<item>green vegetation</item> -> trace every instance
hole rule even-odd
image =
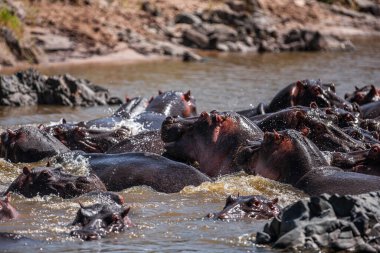
[[[21,36],[23,31],[23,27],[22,23],[19,18],[12,13],[8,8],[1,6],[0,7],[0,26],[4,26],[10,29],[14,32],[16,36]]]

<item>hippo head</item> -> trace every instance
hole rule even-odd
[[[247,218],[260,219],[269,219],[279,215],[281,210],[280,206],[277,204],[278,200],[277,198],[271,200],[261,195],[239,196],[235,197],[231,195],[227,197],[225,206],[224,206],[223,210],[217,213],[211,213],[206,217],[224,220],[229,219],[239,219],[247,217]]]
[[[63,172],[62,168],[37,167],[31,170],[25,166],[22,172],[12,183],[7,190],[6,193],[11,192],[17,192],[29,198],[39,195],[41,196],[53,194],[61,196],[63,198],[70,198],[78,196],[85,193],[98,190],[102,191],[106,191],[106,187],[96,175],[92,174],[88,176],[75,176]]]
[[[0,139],[0,156],[13,162],[35,162],[47,157],[62,153],[70,150],[59,141],[55,138],[37,128],[29,126],[25,126],[15,130],[8,129],[7,131],[1,134]]]
[[[5,198],[6,199],[2,200],[0,198],[0,221],[3,220],[14,219],[18,217],[19,215],[19,214],[14,207],[10,204],[11,198],[9,193],[8,193]]]
[[[347,152],[366,149],[365,148],[364,144],[348,135],[344,132],[338,127],[333,124],[328,124],[321,120],[315,118],[307,117],[305,120],[305,129],[297,129],[301,131],[311,140],[323,151]]]
[[[165,114],[163,115],[168,116],[178,116],[185,117],[196,116],[196,108],[195,99],[191,96],[191,92],[189,91],[185,93],[176,91],[172,91],[164,92],[159,91],[159,95],[152,99],[146,109],[148,111]]]
[[[235,156],[239,149],[250,141],[257,141],[262,139],[262,131],[254,124],[246,118],[235,113],[219,113],[215,111],[209,113],[203,111],[198,118],[183,119],[170,117],[165,120],[162,125],[161,134],[162,140],[166,143],[165,147],[166,151],[165,155],[178,160],[190,162],[198,162],[201,170],[209,176],[215,176],[226,173],[225,169],[237,168],[233,163]]]
[[[328,107],[335,106],[351,111],[353,110],[352,106],[350,103],[339,97],[335,93],[335,89],[332,84],[322,84],[320,80],[303,80],[291,84],[286,87],[277,94],[272,100],[268,107],[268,112],[274,112],[279,110],[284,109],[290,106],[294,106],[298,105],[307,106],[314,102],[320,107]]]
[[[290,129],[279,132],[266,132],[264,135],[264,139],[255,155],[255,166],[251,166],[252,172],[250,173],[259,175],[274,180],[294,185],[300,178],[314,167],[327,166],[328,162],[315,144],[298,131]]]
[[[81,204],[81,206],[77,213],[76,217],[72,225],[77,225],[81,227],[79,230],[75,230],[71,232],[72,236],[80,238],[83,240],[95,240],[99,239],[103,237],[107,234],[111,232],[119,232],[123,230],[128,227],[134,226],[133,224],[127,215],[131,208],[125,208],[115,203],[108,203],[106,204],[96,204],[86,207]]]
[[[355,102],[359,105],[363,105],[368,103],[375,102],[380,100],[380,96],[379,92],[374,85],[368,85],[361,88],[355,87],[355,91],[354,92],[350,94],[350,93],[345,94],[345,99],[350,102],[353,103]]]

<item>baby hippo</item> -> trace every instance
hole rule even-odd
[[[6,199],[2,200],[0,198],[0,221],[5,220],[15,219],[18,218],[19,214],[17,211],[10,203],[11,197],[10,199],[10,194],[8,193],[5,198]]]
[[[244,218],[263,219],[269,219],[279,215],[281,211],[281,207],[277,204],[279,200],[276,198],[272,200],[260,195],[239,196],[235,197],[231,195],[227,197],[225,206],[224,206],[223,210],[217,213],[211,213],[207,215],[208,218],[212,218],[224,220],[229,219],[240,219]]]
[[[10,192],[16,192],[26,197],[31,198],[39,195],[41,196],[53,194],[58,195],[63,198],[72,198],[93,191],[106,191],[106,187],[96,175],[92,174],[88,176],[75,176],[64,172],[61,167],[56,168],[44,167],[37,167],[32,170],[24,166],[22,173],[14,180],[5,193],[6,194]]]
[[[90,206],[84,206],[80,203],[80,208],[77,213],[76,217],[72,224],[73,225],[78,225],[81,227],[80,229],[71,231],[71,235],[87,241],[92,240],[96,240],[101,238],[112,232],[118,232],[122,231],[126,228],[130,227],[135,225],[131,221],[127,215],[130,209],[130,207],[125,208],[118,204],[114,202],[110,203],[95,204]]]

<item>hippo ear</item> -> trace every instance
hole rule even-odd
[[[31,174],[31,169],[27,167],[23,167],[23,173],[24,175],[28,175]]]
[[[277,204],[279,200],[277,197],[272,200],[271,201],[272,204]]]
[[[10,203],[11,199],[11,197],[9,191],[6,195],[6,197],[4,201],[6,203]]]
[[[130,210],[130,207],[128,207],[124,209],[121,214],[122,218],[126,217],[128,214]]]
[[[309,135],[310,131],[311,130],[307,127],[305,127],[301,129],[300,132],[303,136],[307,137]]]
[[[60,120],[60,124],[66,124],[66,122],[67,122],[65,118],[61,118]]]
[[[183,94],[185,100],[188,101],[190,101],[191,96],[191,92],[189,89],[185,94],[184,92],[184,96]]]
[[[163,91],[159,90],[158,91],[158,95],[162,95],[163,93]]]
[[[11,138],[16,136],[18,134],[16,132],[10,129],[7,129],[8,136]]]
[[[48,161],[46,165],[46,167],[50,167],[51,165],[50,161]]]
[[[359,91],[360,90],[356,85],[355,87],[355,91]]]
[[[153,95],[149,100],[148,103],[151,103],[154,99]]]
[[[273,130],[274,135],[274,139],[275,143],[280,144],[282,139],[281,135],[275,130]]]
[[[369,92],[367,96],[372,96],[372,97],[377,95],[377,90],[375,86],[373,85],[372,84]]]
[[[297,81],[296,85],[295,85],[291,91],[290,96],[290,100],[291,106],[294,106],[298,104],[298,97],[300,93],[302,93],[305,88],[304,84],[300,81]]]
[[[310,103],[310,108],[313,109],[318,109],[318,107],[317,103],[313,101],[313,102]]]

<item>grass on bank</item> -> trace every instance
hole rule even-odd
[[[22,23],[19,18],[15,15],[7,8],[3,6],[0,6],[0,27],[6,27],[13,31],[14,32],[16,36],[20,37],[21,36],[23,31],[23,27]]]

